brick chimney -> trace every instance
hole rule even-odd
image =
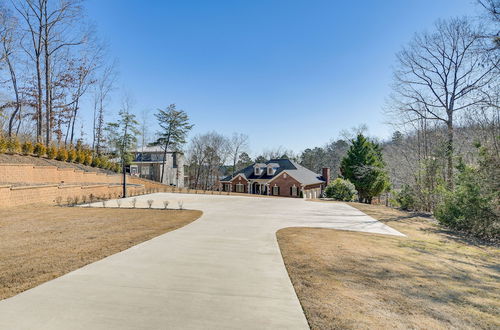
[[[330,168],[322,168],[322,176],[325,181],[325,185],[328,185],[330,181]]]

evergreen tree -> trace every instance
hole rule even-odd
[[[188,133],[194,125],[190,125],[187,113],[182,110],[177,110],[175,104],[170,104],[165,110],[159,109],[155,115],[162,130],[157,133],[159,137],[152,145],[158,145],[162,147],[164,152],[163,163],[163,169],[160,181],[163,182],[163,180],[166,164],[166,156],[169,148],[177,148],[186,143],[186,138]]]
[[[389,188],[389,182],[387,174],[384,169],[385,165],[382,158],[382,154],[379,145],[371,142],[361,134],[358,134],[356,139],[351,141],[352,143],[346,155],[342,160],[340,170],[343,177],[354,184],[358,192],[359,202],[371,203],[372,198],[378,195]]]
[[[253,162],[250,156],[246,152],[242,152],[239,156],[238,161],[236,165],[236,170],[240,170],[252,164]]]
[[[119,121],[108,123],[105,129],[108,133],[110,145],[115,151],[124,166],[130,163],[132,159],[131,151],[135,148],[137,141],[137,137],[140,133],[138,129],[138,123],[134,115],[122,109],[119,113]]]

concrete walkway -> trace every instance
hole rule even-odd
[[[278,229],[293,226],[322,227],[397,235],[403,235],[346,204],[309,202],[299,199],[198,195],[158,193],[137,198],[137,207],[145,207],[150,199],[155,201],[154,207],[163,207],[163,201],[168,199],[170,208],[177,208],[180,200],[185,208],[202,210],[204,214],[200,219],[178,230],[165,234],[72,272],[8,299],[0,301],[0,329],[268,329],[307,329],[308,325],[283,263],[275,234]]]

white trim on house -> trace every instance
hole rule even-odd
[[[292,178],[296,181],[300,183],[300,181],[296,179],[285,170],[284,170],[277,175],[269,180],[268,183],[270,183],[276,179],[277,178],[284,174],[286,174]],[[287,178],[286,176],[285,179]]]
[[[235,191],[239,193],[243,193],[244,191],[244,185],[242,183],[238,183],[235,185],[236,189]]]
[[[238,174],[234,176],[231,180],[227,181],[219,181],[222,183],[229,183],[231,182],[238,177],[241,177],[247,181],[248,181],[248,180],[245,175],[244,173],[238,173]]]

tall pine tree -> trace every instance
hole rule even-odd
[[[352,144],[349,149],[346,156],[342,159],[340,169],[342,176],[354,184],[358,192],[359,202],[371,203],[373,197],[378,195],[389,188],[389,181],[388,176],[384,168],[385,166],[382,157],[382,153],[379,145],[370,141],[361,134],[358,134],[355,140],[351,140]]]
[[[163,182],[166,164],[166,156],[169,149],[174,148],[178,148],[186,143],[186,138],[188,133],[194,125],[190,124],[188,114],[182,110],[177,110],[175,104],[170,104],[165,110],[159,109],[155,116],[161,129],[161,130],[157,132],[158,138],[152,145],[158,145],[162,147],[164,152],[163,159],[163,168],[160,181]]]

